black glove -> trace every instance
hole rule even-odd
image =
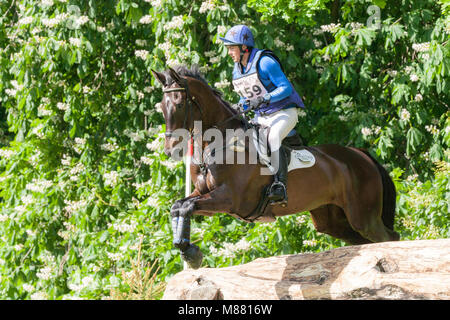
[[[262,104],[266,102],[262,96],[260,96],[255,99],[251,100],[247,100],[247,105],[248,105],[250,110],[254,110],[259,108],[258,107]]]

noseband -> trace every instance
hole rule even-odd
[[[201,118],[203,118],[203,116],[201,108],[197,101],[196,102],[195,96],[191,95],[189,89],[188,85],[188,81],[186,79],[182,79],[183,83],[183,84],[177,83],[181,86],[180,87],[170,88],[165,88],[163,89],[163,93],[177,92],[184,91],[186,92],[186,98],[184,102],[185,114],[185,116],[183,124],[183,128],[184,128],[188,129],[186,127],[188,116],[190,114],[192,119],[192,105],[195,104],[200,112]],[[171,131],[166,131],[165,136],[171,138],[169,137],[173,136],[173,132]],[[189,128],[189,131],[189,132],[192,137],[192,134],[193,128]]]

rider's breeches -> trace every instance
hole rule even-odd
[[[254,121],[264,126],[270,127],[270,130],[268,139],[268,143],[272,152],[276,151],[280,148],[282,140],[287,136],[292,129],[294,129],[298,121],[298,115],[297,108],[290,108],[284,109],[268,115],[261,116],[255,114]]]

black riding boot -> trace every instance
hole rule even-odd
[[[278,152],[279,156],[279,163],[278,172],[274,175],[274,181],[270,188],[270,193],[268,197],[271,205],[281,204],[283,207],[287,205],[287,201],[288,199],[286,186],[287,188],[288,164],[288,155],[285,148],[281,147]]]

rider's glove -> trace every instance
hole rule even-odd
[[[233,103],[232,108],[235,110],[239,112],[242,112],[243,110],[243,103],[241,102],[238,103],[234,104]]]
[[[268,101],[262,96],[260,96],[255,99],[251,100],[248,100],[247,103],[248,107],[249,105],[249,109],[254,110],[259,108],[263,103],[267,103]]]

